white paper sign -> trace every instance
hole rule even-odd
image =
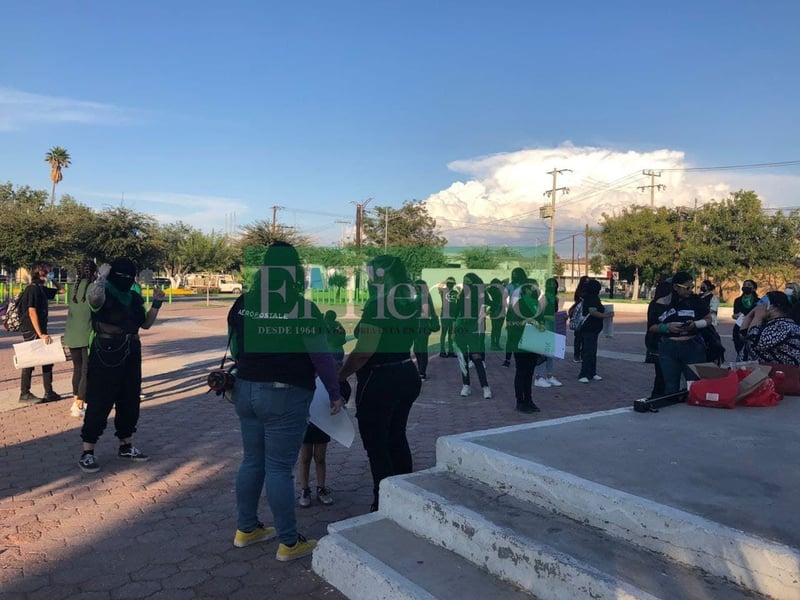
[[[321,380],[317,377],[315,391],[310,408],[310,421],[320,429],[345,447],[351,447],[355,434],[355,429],[351,415],[345,406],[337,415],[331,415],[330,398]]]
[[[36,339],[31,341],[13,344],[15,354],[13,358],[14,367],[18,369],[58,363],[67,361],[63,348],[61,336],[51,336],[51,343],[47,344],[41,339]]]

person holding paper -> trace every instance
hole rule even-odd
[[[548,278],[545,282],[545,293],[539,296],[539,312],[538,319],[544,326],[546,330],[555,333],[555,314],[558,310],[559,302],[558,295],[558,279],[554,278]],[[547,388],[552,387],[559,387],[563,385],[553,374],[554,368],[554,360],[552,356],[547,356],[545,362],[537,366],[535,370],[535,386]]]
[[[522,350],[518,343],[514,353],[515,370],[514,385],[517,411],[528,414],[539,412],[540,408],[532,401],[532,393],[534,372],[541,355]],[[538,322],[540,311],[539,299],[540,290],[537,282],[532,279],[527,279],[518,287],[519,299],[509,310],[508,316],[520,324],[523,329],[526,323],[534,324]]]
[[[421,379],[410,355],[413,343],[419,329],[420,304],[414,296],[414,287],[401,260],[388,254],[374,257],[367,265],[370,296],[365,305],[361,319],[356,327],[357,344],[338,374],[341,382],[355,372],[358,383],[356,397],[357,419],[363,444],[368,456],[373,480],[373,501],[370,509],[377,512],[379,505],[379,484],[384,478],[394,475],[410,473],[413,467],[412,456],[406,434],[406,425],[411,408],[421,389]]]
[[[256,270],[245,292],[234,303],[228,314],[231,353],[237,364],[237,373],[232,395],[241,429],[243,456],[236,480],[237,527],[232,544],[240,548],[278,538],[277,561],[289,561],[308,556],[316,546],[316,540],[308,540],[297,531],[293,473],[305,434],[317,375],[323,383],[329,397],[331,414],[340,413],[342,406],[336,361],[327,344],[326,329],[322,314],[315,304],[303,297],[305,282],[304,270],[296,249],[285,242],[275,242],[267,248],[245,248],[245,265]],[[266,527],[258,518],[259,499],[265,489],[275,527]]]
[[[18,303],[18,308],[20,319],[20,331],[24,341],[31,341],[35,339],[40,339],[49,345],[53,341],[47,332],[49,308],[49,301],[54,299],[57,294],[64,292],[63,288],[48,287],[45,283],[53,280],[53,264],[46,262],[39,262],[33,266],[31,273],[31,282],[24,290]],[[34,367],[21,368],[21,386],[19,402],[23,403],[34,404],[61,400],[61,396],[53,390],[53,364],[42,365],[42,376],[45,393],[44,397],[40,398],[31,393],[32,375]]]

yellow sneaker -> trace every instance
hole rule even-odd
[[[276,529],[273,527],[266,527],[262,524],[260,522],[252,532],[244,532],[237,529],[233,543],[235,547],[243,548],[260,542],[268,541],[276,537]]]
[[[317,544],[317,540],[308,540],[303,536],[298,534],[298,538],[295,544],[290,547],[280,542],[276,555],[276,559],[283,562],[298,559],[310,555],[313,551]]]

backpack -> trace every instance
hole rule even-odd
[[[14,332],[18,332],[20,329],[20,319],[19,315],[18,304],[21,294],[18,295],[5,301],[0,307],[0,320],[7,331]]]
[[[578,332],[586,320],[587,316],[583,314],[583,299],[581,299],[572,307],[569,326],[572,331]]]

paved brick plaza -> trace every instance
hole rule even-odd
[[[241,454],[237,420],[231,406],[206,391],[205,377],[212,365],[220,359],[226,341],[225,318],[229,304],[186,299],[164,307],[155,328],[143,333],[145,394],[136,444],[152,457],[149,463],[133,464],[118,460],[112,422],[95,450],[102,471],[89,475],[78,470],[80,420],[68,417],[70,401],[25,407],[18,405],[19,375],[11,366],[12,344],[21,340],[17,334],[0,333],[0,501],[0,597],[5,598],[92,599],[145,598],[263,598],[267,597],[332,599],[342,597],[310,571],[311,558],[283,564],[274,560],[275,542],[237,550],[231,545],[235,527],[234,480]],[[467,399],[459,398],[460,380],[457,362],[432,353],[427,382],[411,413],[408,429],[417,471],[435,465],[435,440],[443,435],[547,419],[631,405],[632,399],[649,394],[653,366],[643,364],[643,316],[620,314],[615,319],[615,337],[599,339],[598,371],[606,380],[585,385],[577,382],[578,365],[569,358],[556,364],[556,376],[566,384],[562,388],[534,389],[534,399],[543,412],[527,416],[514,411],[513,370],[500,367],[500,358],[488,357],[488,377],[496,398],[484,401],[477,392]],[[365,454],[358,437],[350,450],[332,442],[328,455],[328,483],[336,501],[333,506],[298,509],[299,528],[307,537],[321,537],[328,523],[367,512],[371,501],[371,480]],[[56,390],[68,397],[71,362],[55,368]],[[63,332],[66,309],[52,306],[50,332]],[[36,371],[33,392],[41,394],[41,377]],[[730,336],[730,324],[720,326],[724,338]],[[269,512],[264,501],[262,518],[269,522]]]

